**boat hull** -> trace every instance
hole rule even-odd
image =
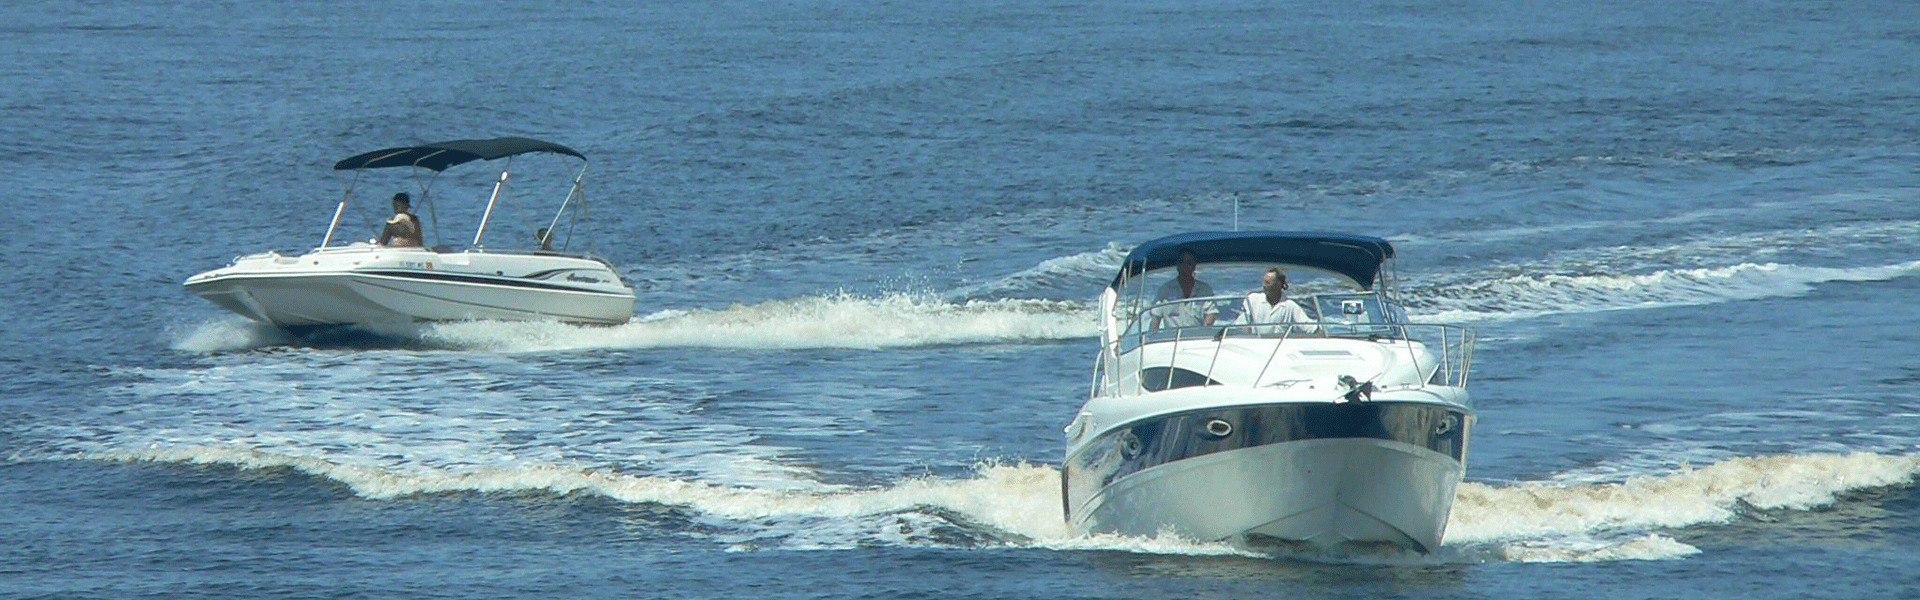
[[[1466,444],[1474,415],[1462,406],[1419,402],[1312,402],[1211,408],[1143,418],[1108,429],[1067,458],[1064,483],[1069,521],[1083,531],[1145,536],[1168,531],[1193,540],[1268,539],[1333,547],[1349,544],[1386,544],[1427,552],[1440,545],[1456,487],[1463,475]]]
[[[412,252],[396,251],[358,256],[330,251],[325,256],[285,257],[274,255],[241,258],[235,265],[194,276],[184,287],[212,303],[262,323],[294,331],[345,325],[403,324],[424,321],[497,320],[544,320],[591,324],[620,324],[632,318],[633,294],[605,264],[584,258],[516,255],[444,255],[423,250]]]

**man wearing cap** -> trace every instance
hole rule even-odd
[[[410,199],[407,193],[401,192],[392,197],[393,216],[388,219],[377,241],[380,245],[400,247],[416,247],[424,245],[422,230],[419,219],[410,212]]]

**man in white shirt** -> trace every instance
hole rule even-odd
[[[1155,298],[1156,303],[1176,302],[1184,299],[1212,297],[1215,293],[1210,285],[1197,279],[1194,274],[1197,267],[1197,257],[1192,251],[1181,249],[1176,265],[1177,277],[1161,286]],[[1163,326],[1180,327],[1212,325],[1217,315],[1210,303],[1188,302],[1155,308],[1151,329],[1158,329]]]
[[[1291,324],[1292,331],[1302,333],[1315,333],[1320,330],[1319,326],[1311,323],[1313,319],[1300,305],[1284,296],[1287,286],[1287,276],[1284,270],[1274,266],[1263,275],[1262,290],[1250,293],[1246,300],[1247,308],[1244,319],[1246,324]],[[1287,325],[1272,325],[1274,326],[1252,328],[1254,333],[1270,334],[1286,331]]]

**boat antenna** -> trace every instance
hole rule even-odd
[[[1240,199],[1239,194],[1233,194],[1233,231],[1240,231],[1239,219]]]

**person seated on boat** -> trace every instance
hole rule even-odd
[[[1261,289],[1250,294],[1246,300],[1246,310],[1239,322],[1252,325],[1275,324],[1262,327],[1251,327],[1253,333],[1260,334],[1282,333],[1291,328],[1292,332],[1307,333],[1318,333],[1321,327],[1313,323],[1314,319],[1297,303],[1285,295],[1288,287],[1286,271],[1278,267],[1268,268],[1263,276]]]
[[[1185,327],[1203,325],[1212,325],[1218,316],[1211,303],[1199,302],[1180,302],[1187,299],[1211,297],[1215,294],[1210,285],[1196,278],[1195,273],[1198,263],[1197,254],[1181,248],[1176,266],[1177,276],[1161,286],[1155,297],[1156,304],[1166,304],[1154,309],[1151,329],[1160,329],[1163,325],[1171,327]]]
[[[419,219],[410,212],[410,197],[403,191],[392,196],[392,208],[395,214],[388,219],[377,241],[381,245],[399,247],[416,247],[424,245],[422,230]]]
[[[552,237],[548,228],[544,227],[539,227],[536,232],[536,252],[552,252]]]

